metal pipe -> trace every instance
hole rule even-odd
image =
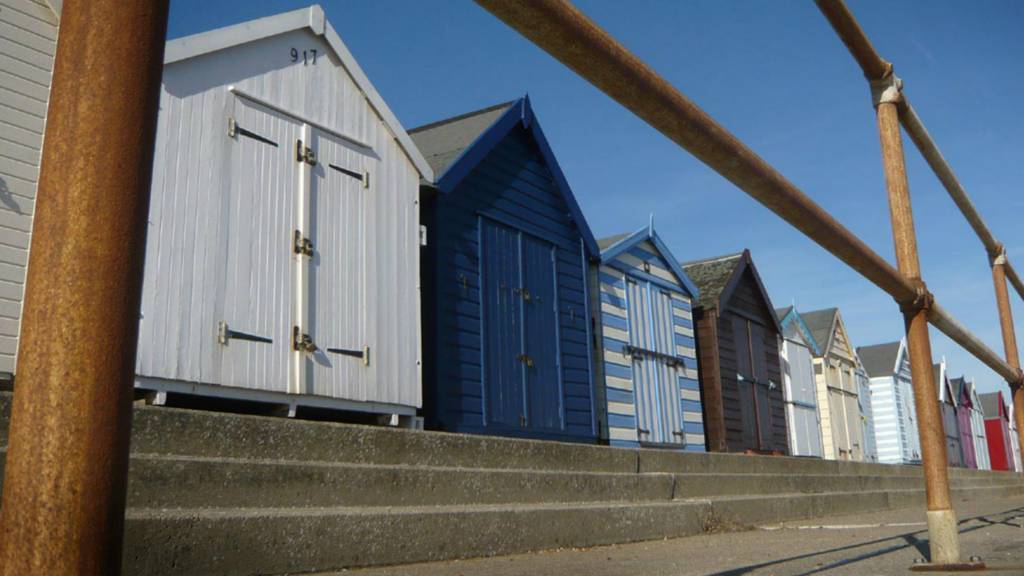
[[[937,564],[950,564],[959,562],[959,545],[956,518],[952,505],[949,489],[945,438],[932,367],[932,354],[927,322],[928,304],[926,299],[915,306],[904,306],[904,314],[918,427],[921,442],[926,494],[931,562]],[[899,270],[909,281],[922,286],[916,236],[904,160],[897,100],[899,92],[894,90],[877,105],[877,117],[896,257]]]
[[[117,575],[120,571],[132,398],[147,213],[168,6],[168,0],[66,0],[63,5],[44,141],[28,270],[0,518],[0,575]]]
[[[1024,299],[1024,282],[1013,267],[1011,263],[1007,260],[1007,261],[1004,267],[1008,279],[1015,288],[1021,298]]]
[[[900,103],[901,110],[900,119],[903,127],[971,226],[986,249],[990,258],[994,258],[1000,251],[999,243],[988,228],[950,166],[931,137],[917,113],[904,96]],[[883,59],[876,51],[851,12],[842,0],[816,0],[816,4],[870,81],[878,81],[892,74],[892,64]],[[1007,273],[1018,294],[1024,300],[1024,283],[1007,262]]]
[[[930,323],[1009,382],[1018,379],[1020,373],[955,319],[936,302],[931,305],[928,317]]]
[[[912,301],[917,297],[916,289],[894,268],[802,192],[639,59],[565,0],[475,0],[480,5],[665,135],[900,302]],[[955,322],[950,315],[935,307],[929,317],[934,324],[1000,374],[1011,373],[1011,369],[999,356]]]
[[[996,299],[1005,354],[1008,363],[1019,371],[1020,367],[1020,359],[1016,339],[1011,306],[1007,286],[1005,270],[1005,255],[1001,254],[993,259],[992,270]],[[1017,424],[1019,439],[1024,442],[1024,393],[1021,376],[1014,380],[1008,380],[1010,384],[1014,403],[1014,417]],[[1024,446],[1023,442],[1019,445]]]
[[[892,64],[882,58],[877,52],[848,8],[842,0],[815,0],[816,5],[830,23],[851,54],[858,63],[869,80],[876,80],[888,76],[892,70]]]

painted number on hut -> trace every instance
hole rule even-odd
[[[290,54],[291,54],[291,62],[297,62],[301,59],[304,65],[310,65],[308,64],[316,65],[318,53],[316,49],[303,50],[300,52],[295,48],[291,48]]]

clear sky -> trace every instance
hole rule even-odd
[[[750,249],[776,307],[795,303],[802,311],[839,306],[855,346],[894,341],[902,336],[902,321],[893,300],[722,178],[468,0],[321,0],[327,16],[380,93],[407,128],[529,94],[542,126],[596,236],[639,229],[653,212],[657,229],[681,261]],[[868,90],[862,74],[811,1],[695,0],[578,0],[578,6],[885,257],[894,262],[877,133]],[[1007,245],[1011,258],[1024,270],[1024,117],[1020,105],[1024,91],[1024,2],[929,0],[890,2],[849,0],[849,4],[882,56],[894,62],[906,92],[996,236]],[[1001,355],[1002,349],[990,271],[983,248],[921,157],[905,140],[924,279],[943,305]],[[301,0],[172,0],[169,36],[173,38],[305,6]],[[933,329],[934,359],[946,356],[951,374],[974,376],[984,392],[1006,388],[998,376]],[[1013,295],[1017,332],[1024,338],[1024,304]]]

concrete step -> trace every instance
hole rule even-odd
[[[634,503],[560,503],[481,506],[389,507],[130,509],[127,518],[123,573],[155,576],[197,574],[249,575],[339,570],[353,567],[499,555],[566,547],[581,547],[691,535],[709,531],[741,529],[748,525],[919,505],[924,499],[923,489],[811,494],[788,494]],[[953,494],[958,499],[1020,497],[1024,489],[1017,483],[1012,486],[960,489]]]

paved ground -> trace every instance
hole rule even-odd
[[[544,576],[662,576],[701,575],[729,576],[750,575],[840,575],[911,574],[909,566],[928,551],[923,510],[913,509],[795,522],[738,533],[711,534],[686,538],[576,550],[564,550],[482,559],[411,565],[380,569],[353,570],[345,573],[354,576]],[[975,555],[983,558],[993,574],[1024,574],[1024,499],[1004,499],[960,503],[957,508],[960,519],[961,545],[965,558]]]

